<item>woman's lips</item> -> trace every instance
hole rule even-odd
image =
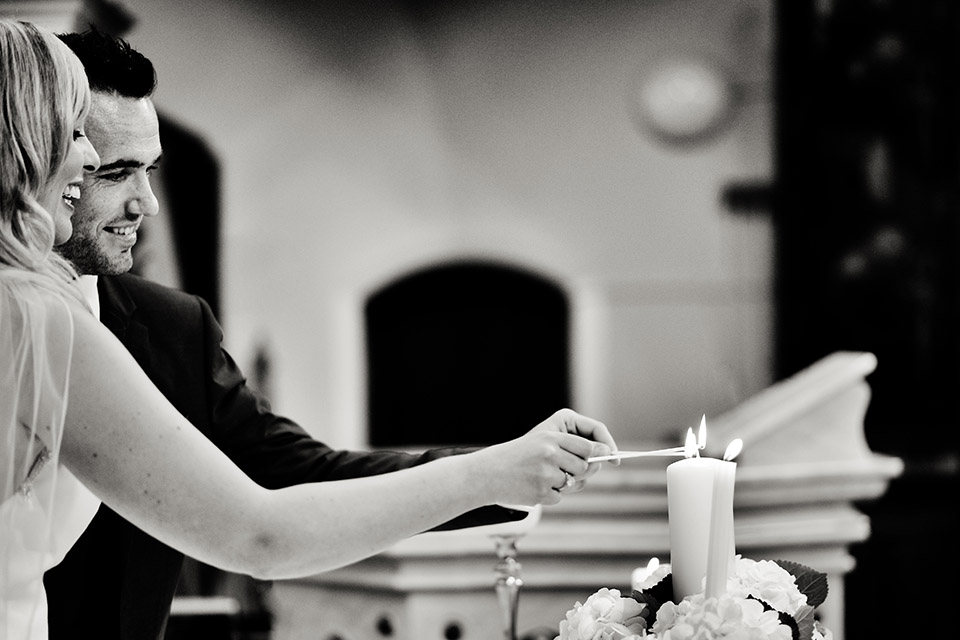
[[[81,185],[78,183],[69,183],[64,189],[62,193],[62,199],[70,210],[71,211],[75,211],[75,203],[80,199],[81,193]]]

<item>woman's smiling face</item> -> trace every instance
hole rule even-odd
[[[75,203],[79,198],[83,180],[84,171],[92,171],[98,169],[100,162],[98,154],[84,133],[82,121],[78,121],[75,126],[67,152],[66,160],[48,184],[40,203],[54,219],[55,229],[55,244],[61,244],[69,238],[73,230],[71,219],[74,212]]]

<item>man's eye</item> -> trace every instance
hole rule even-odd
[[[109,181],[114,182],[118,182],[122,181],[124,177],[124,173],[110,173],[106,174],[103,174],[97,177],[100,179]]]

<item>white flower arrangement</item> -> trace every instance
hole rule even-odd
[[[675,603],[669,565],[661,565],[626,598],[616,589],[601,588],[582,604],[577,602],[561,622],[559,640],[832,640],[832,633],[814,619],[814,610],[825,600],[827,593],[826,575],[799,564],[786,561],[755,561],[737,556],[734,574],[728,579],[725,593],[718,598],[706,598],[701,592]]]

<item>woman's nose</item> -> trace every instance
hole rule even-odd
[[[88,139],[84,138],[85,145],[84,148],[84,163],[83,167],[85,171],[90,172],[97,170],[101,164],[99,155]]]

